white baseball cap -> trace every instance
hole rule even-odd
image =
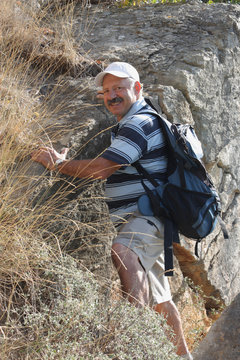
[[[103,71],[96,76],[95,81],[97,87],[101,87],[103,83],[103,79],[106,74],[110,74],[120,78],[131,78],[135,80],[136,81],[140,81],[139,75],[137,71],[133,66],[128,63],[124,62],[113,62]]]

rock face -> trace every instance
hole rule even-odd
[[[214,323],[209,332],[193,355],[194,355],[194,360],[236,360],[240,359],[240,341],[239,343],[240,335],[240,294],[234,300],[230,306],[224,311],[219,319]]]
[[[93,16],[96,21],[95,25],[88,33],[89,47],[86,43],[86,50],[92,50],[91,56],[106,64],[116,60],[131,62],[139,71],[145,92],[157,101],[168,120],[192,122],[202,143],[205,155],[205,162],[219,191],[222,202],[223,216],[231,237],[225,241],[219,227],[202,244],[201,257],[213,288],[219,290],[224,301],[229,304],[240,290],[239,266],[240,244],[238,240],[240,235],[240,204],[239,193],[240,189],[239,146],[240,133],[238,124],[240,109],[239,95],[240,83],[240,5],[215,4],[211,5],[196,3],[179,5],[158,5],[139,8],[117,9],[96,9]],[[76,31],[82,31],[82,27],[78,26]],[[191,247],[185,240],[186,247]]]

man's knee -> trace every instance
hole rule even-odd
[[[111,256],[112,256],[112,260],[115,266],[117,266],[117,267],[125,264],[126,263],[127,263],[136,256],[133,251],[126,246],[118,243],[116,243],[112,245]]]
[[[113,262],[118,272],[120,279],[124,296],[127,296],[129,301],[137,306],[146,306],[149,302],[149,289],[148,280],[145,272],[139,261],[137,254],[133,251],[127,247],[119,243],[115,243],[112,247],[112,256]]]
[[[112,245],[111,253],[111,257],[113,262],[116,267],[123,265],[124,258],[128,249],[123,245],[118,243],[116,243]]]
[[[112,247],[111,256],[112,256],[112,260],[117,270],[121,272],[125,272],[133,274],[135,274],[140,278],[146,277],[146,275],[145,271],[140,262],[138,256],[134,251],[127,247],[119,243],[115,243]]]

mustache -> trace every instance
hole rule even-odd
[[[116,97],[112,99],[107,101],[108,105],[110,105],[120,102],[122,102],[123,99],[120,97]]]

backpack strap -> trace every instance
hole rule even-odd
[[[137,170],[140,175],[142,175],[141,182],[144,189],[150,200],[152,207],[154,215],[158,218],[163,217],[164,219],[164,247],[165,269],[165,276],[173,276],[173,242],[180,243],[178,231],[176,224],[170,219],[166,211],[163,207],[160,206],[161,199],[159,194],[154,192],[148,188],[146,184],[144,183],[144,179],[147,179],[155,188],[159,186],[158,182],[154,178],[154,177],[145,170],[138,160],[132,164]],[[183,181],[185,182],[185,178]]]
[[[144,189],[149,198],[153,210],[154,216],[159,217],[166,217],[167,215],[166,211],[164,211],[164,209],[160,207],[160,203],[161,199],[159,194],[155,193],[151,190],[147,186],[144,181],[144,178],[148,180],[155,188],[159,185],[155,179],[143,168],[139,162],[139,161],[136,162],[131,165],[136,168],[138,172],[141,176],[141,182]]]
[[[159,185],[155,179],[154,178],[154,177],[149,174],[143,167],[140,163],[139,160],[131,164],[133,166],[137,169],[138,173],[148,180],[154,187],[157,187]]]
[[[175,223],[170,219],[169,218],[165,218],[164,227],[164,247],[165,267],[165,276],[173,276],[173,271],[174,267],[173,262],[173,242],[179,243],[180,242],[179,237],[178,230]]]

